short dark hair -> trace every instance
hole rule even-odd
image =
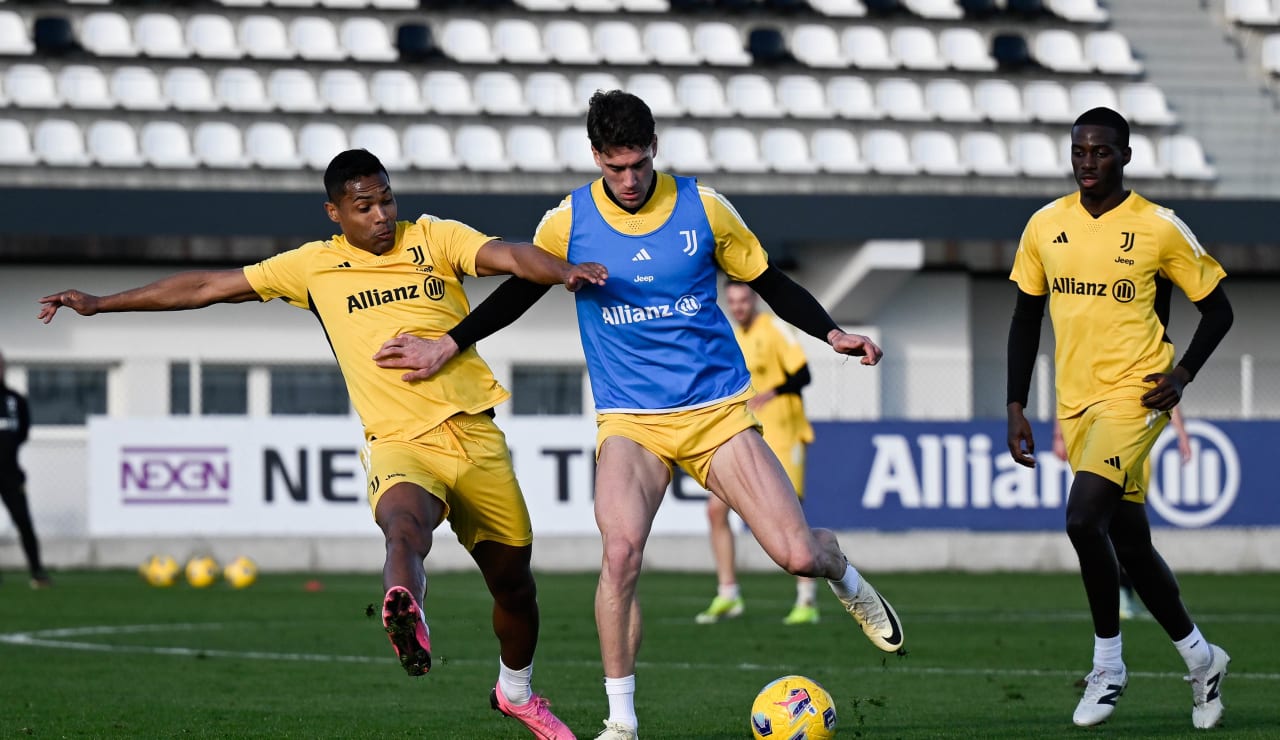
[[[340,153],[331,160],[324,174],[324,186],[329,201],[337,205],[346,191],[346,184],[352,180],[366,176],[380,174],[386,175],[387,171],[378,158],[365,149],[351,149]]]
[[[1090,125],[1110,128],[1116,132],[1117,143],[1122,147],[1128,147],[1130,128],[1128,123],[1124,116],[1112,109],[1105,107],[1095,107],[1085,112],[1078,117],[1073,125],[1073,129],[1078,126]]]
[[[651,145],[655,136],[655,123],[651,111],[645,102],[635,95],[620,90],[598,91],[591,96],[587,118],[587,132],[591,145],[596,151],[603,152],[613,148],[627,148],[644,149]]]

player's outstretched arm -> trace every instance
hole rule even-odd
[[[601,264],[590,262],[574,265],[531,244],[525,243],[513,243],[495,240],[483,245],[476,255],[476,272],[481,276],[508,274],[522,278],[530,282],[546,285],[563,284],[572,292],[588,284],[603,285],[607,277],[607,269]]]
[[[876,365],[883,355],[882,350],[866,336],[845,333],[815,298],[804,288],[792,280],[773,265],[769,265],[762,274],[747,284],[767,303],[777,316],[810,335],[827,342],[838,353],[863,357],[861,363],[865,365]]]
[[[1035,467],[1034,440],[1030,425],[1024,415],[1040,337],[1040,329],[1048,297],[1032,295],[1019,290],[1009,332],[1007,358],[1007,382],[1008,448],[1012,457],[1017,463],[1029,467]]]
[[[38,318],[47,324],[51,321],[59,308],[66,307],[86,317],[99,313],[136,311],[170,311],[200,308],[217,303],[234,303],[260,299],[240,268],[229,270],[183,272],[162,279],[147,285],[107,296],[97,296],[77,290],[66,290],[38,299],[41,306]]]

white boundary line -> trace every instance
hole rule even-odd
[[[232,625],[224,623],[176,623],[172,624],[102,625],[20,632],[0,633],[0,644],[96,652],[147,654],[186,657],[207,657],[294,662],[379,664],[393,662],[390,656],[371,656],[227,650],[183,647],[120,645],[70,639],[80,637],[151,633],[216,631]],[[839,671],[862,674],[880,673],[966,676],[1079,677],[1080,670],[1050,669],[919,667],[900,661],[887,666],[845,666]],[[752,663],[722,664],[716,663],[667,662],[659,663],[640,661],[638,667],[686,670],[754,670],[776,668],[776,665]],[[1231,673],[1232,680],[1280,681],[1280,673],[1246,673]],[[1182,673],[1129,671],[1131,677],[1165,679],[1182,677]],[[488,660],[454,659],[450,663],[485,665],[491,664]],[[559,661],[563,664],[579,666],[598,666],[598,660],[586,661]]]

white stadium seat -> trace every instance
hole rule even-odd
[[[239,129],[231,123],[220,121],[208,121],[198,124],[192,139],[194,153],[200,163],[211,168],[230,169],[247,167],[249,163],[244,153],[243,138]]]
[[[863,154],[873,172],[888,175],[912,175],[919,173],[919,168],[911,157],[909,144],[905,136],[901,131],[888,129],[873,129],[863,134]]]
[[[254,69],[239,67],[221,69],[214,78],[214,88],[221,107],[232,111],[249,112],[264,112],[272,109],[272,103],[267,94],[265,85],[259,74]]]
[[[716,167],[710,157],[707,141],[700,130],[682,126],[672,126],[665,129],[660,137],[657,158],[663,163],[662,168],[684,175],[697,175],[714,171]]]
[[[168,101],[164,95],[159,80],[151,69],[143,66],[125,66],[118,68],[113,72],[109,83],[112,95],[120,106],[128,110],[140,110],[144,111],[163,110],[169,107]]]
[[[1047,80],[1038,80],[1027,83],[1023,91],[1024,110],[1036,121],[1055,124],[1072,123],[1081,111],[1074,111],[1067,88],[1055,81]]]
[[[267,169],[290,169],[300,165],[293,133],[285,124],[273,121],[260,121],[249,125],[244,134],[245,151],[251,163],[256,166]]]
[[[751,56],[746,50],[742,35],[736,26],[724,22],[702,22],[695,27],[693,37],[695,49],[705,63],[715,66],[749,66],[753,61]]]
[[[23,56],[33,53],[35,49],[30,30],[21,15],[12,11],[0,10],[0,54]]]
[[[636,26],[626,21],[603,21],[595,25],[593,32],[595,48],[599,50],[605,64],[624,65],[644,65],[650,62],[651,58],[644,46],[640,32]]]
[[[1095,31],[1086,35],[1084,41],[1084,53],[1091,65],[1104,74],[1134,75],[1143,73],[1143,65],[1134,58],[1129,42],[1123,34],[1115,31]]]
[[[1224,14],[1228,21],[1247,25],[1270,26],[1280,24],[1280,14],[1269,0],[1226,0],[1224,4]]]
[[[678,99],[689,115],[695,117],[729,117],[732,112],[728,107],[724,92],[720,82],[714,75],[702,73],[694,73],[681,76],[677,82],[676,90]]]
[[[585,131],[581,125],[563,126],[556,136],[556,147],[558,158],[562,165],[569,170],[575,172],[599,172],[591,151],[590,143]],[[665,147],[665,138],[660,139],[659,152],[663,151]]]
[[[1133,122],[1144,125],[1167,126],[1177,123],[1177,118],[1169,108],[1165,97],[1160,88],[1150,83],[1140,82],[1123,85],[1119,91],[1119,100],[1122,112]]]
[[[890,50],[905,68],[913,70],[941,70],[947,68],[947,63],[940,53],[936,38],[930,29],[916,26],[901,26],[892,30],[889,37]]]
[[[347,54],[339,42],[337,29],[329,18],[317,16],[300,16],[292,20],[289,27],[289,43],[301,58],[310,61],[338,61],[346,58]]]
[[[485,125],[471,124],[459,127],[454,136],[456,153],[463,166],[470,170],[482,172],[508,172],[511,168],[510,162],[506,156],[503,138],[495,128]]]
[[[372,74],[369,81],[369,86],[372,102],[383,112],[395,114],[419,114],[425,112],[427,107],[423,99],[420,81],[414,74],[400,69],[379,69]]]
[[[138,50],[133,41],[133,32],[129,21],[119,13],[108,11],[100,11],[87,14],[82,21],[79,37],[85,50],[98,57],[130,57],[138,55]]]
[[[856,137],[847,129],[828,128],[815,130],[811,136],[811,150],[813,159],[821,170],[837,174],[856,174],[868,172],[869,167],[861,156],[860,145]]]
[[[792,30],[788,46],[797,60],[809,67],[839,69],[847,67],[848,63],[841,50],[839,37],[835,29],[826,24],[799,24]]]
[[[314,113],[324,110],[315,80],[307,70],[294,68],[276,68],[269,73],[266,84],[269,96],[275,108],[288,113]]]
[[[1156,178],[1163,177],[1167,172],[1158,160],[1155,145],[1148,136],[1131,131],[1129,143],[1131,152],[1131,159],[1124,169],[1124,175],[1139,178]]]
[[[1170,174],[1179,179],[1204,180],[1216,179],[1217,174],[1214,168],[1208,163],[1204,152],[1198,140],[1188,134],[1172,134],[1162,138],[1157,146],[1159,161]]]
[[[168,59],[184,59],[192,56],[192,49],[186,42],[182,24],[172,14],[152,12],[139,15],[134,21],[134,40],[141,54],[146,57]]]
[[[989,44],[977,29],[965,27],[944,28],[939,34],[938,41],[940,54],[951,68],[964,71],[993,71],[998,67],[991,54]]]
[[[473,114],[480,111],[473,98],[471,85],[461,73],[450,70],[437,70],[425,74],[422,81],[422,94],[429,110],[444,114]]]
[[[342,113],[371,114],[377,107],[370,96],[367,83],[363,75],[351,69],[331,69],[321,73],[317,83],[320,99],[324,107],[332,111]],[[411,84],[411,88],[417,87]]]
[[[83,134],[79,126],[73,121],[62,119],[45,119],[34,126],[33,137],[34,149],[39,160],[45,164],[56,166],[78,167],[89,165],[91,161],[86,152]]]
[[[1106,107],[1117,111],[1121,108],[1117,94],[1107,83],[1089,80],[1073,84],[1070,89],[1072,108],[1077,111],[1077,115],[1095,107]]]
[[[737,74],[729,78],[725,86],[726,100],[729,107],[735,114],[749,118],[777,118],[782,116],[783,112],[776,101],[773,83],[763,75],[755,74]]]
[[[843,18],[859,18],[867,15],[867,10],[861,0],[809,0],[809,4],[819,13],[825,16]]]
[[[478,63],[492,63],[498,61],[498,55],[493,47],[488,27],[479,20],[467,18],[454,18],[445,22],[440,33],[440,47],[444,54],[455,61],[467,64]]]
[[[1034,177],[1043,177],[1062,178],[1070,173],[1070,168],[1064,165],[1057,147],[1048,135],[1038,132],[1021,132],[1013,135],[1010,145],[1010,153],[1013,163],[1022,174]]]
[[[173,67],[166,72],[162,84],[162,91],[174,109],[185,111],[209,111],[218,110],[219,104],[211,81],[205,70],[195,67]]]
[[[492,71],[479,73],[472,82],[473,97],[483,113],[493,115],[526,115],[531,111],[524,99],[524,92],[522,84],[512,73],[503,71]]]
[[[237,42],[235,29],[227,16],[205,13],[192,15],[186,22],[186,40],[189,47],[197,57],[208,59],[236,59],[242,57],[242,52]]]
[[[194,169],[198,163],[193,153],[187,127],[174,121],[149,121],[143,125],[139,133],[139,147],[143,160],[150,166],[163,169]]]
[[[776,84],[778,103],[786,115],[797,118],[818,119],[827,119],[833,117],[833,112],[827,104],[826,92],[821,82],[814,77],[806,74],[792,74],[779,77]]]
[[[873,89],[864,78],[851,76],[836,76],[829,79],[826,87],[828,104],[836,115],[842,118],[857,120],[875,120],[883,118],[884,114],[876,103]]]
[[[403,171],[408,165],[402,154],[400,134],[385,123],[359,123],[351,129],[349,140],[351,148],[364,149],[374,154],[389,172]]]
[[[280,18],[270,15],[250,15],[241,19],[238,31],[238,43],[248,57],[256,59],[281,60],[293,58],[295,53],[288,39],[288,35],[284,24]]]
[[[965,165],[976,174],[986,176],[1005,177],[1017,175],[1017,170],[1010,161],[1008,149],[1003,139],[997,134],[986,131],[970,131],[961,135],[959,143],[961,158]]]
[[[525,79],[525,97],[536,115],[547,117],[575,116],[579,111],[579,106],[575,100],[573,87],[568,78],[559,72],[551,71],[531,72]],[[652,101],[646,99],[652,106]]]
[[[98,120],[89,125],[86,134],[86,144],[90,158],[98,165],[109,167],[138,167],[145,163],[139,151],[136,132],[130,124],[116,120]]]
[[[955,0],[901,0],[903,4],[909,12],[920,17],[935,20],[958,20],[964,18],[964,12]]]
[[[21,166],[27,166],[35,164],[37,160],[36,154],[32,149],[30,137],[27,126],[20,121],[11,119],[0,119],[0,165]]]
[[[71,107],[81,109],[108,109],[114,107],[116,102],[110,92],[106,76],[97,65],[74,64],[63,67],[59,72],[57,78],[58,95]]]
[[[974,87],[974,104],[985,119],[1002,123],[1018,123],[1030,121],[1030,117],[1023,106],[1021,93],[1013,83],[1005,79],[985,79],[977,82]]]
[[[664,13],[670,9],[669,0],[621,0],[621,6],[623,10],[630,12]]]
[[[735,126],[716,127],[710,135],[709,146],[712,160],[720,171],[740,173],[761,173],[768,171],[768,165],[761,157],[758,143],[754,134],[748,129]]]
[[[912,135],[910,146],[913,160],[926,174],[942,176],[955,176],[968,174],[968,167],[962,162],[957,142],[951,134],[938,130],[918,131]]]
[[[597,91],[606,91],[623,88],[622,84],[618,77],[610,73],[596,72],[588,72],[579,75],[574,82],[575,100],[579,112],[586,112],[590,98]]]
[[[630,77],[626,83],[626,89],[646,102],[654,116],[658,118],[676,118],[684,115],[684,108],[678,101],[669,75],[657,73],[638,73]]]
[[[544,46],[556,62],[563,64],[598,64],[601,60],[600,54],[593,44],[590,32],[584,24],[575,20],[555,20],[547,23],[543,28]]]
[[[454,152],[452,138],[447,130],[436,124],[411,124],[404,129],[402,136],[402,154],[412,167],[430,171],[455,171],[461,166]]]
[[[513,126],[507,131],[506,140],[507,152],[517,170],[527,172],[560,172],[563,168],[557,153],[555,142],[550,132],[542,126],[522,124]]]
[[[897,69],[901,63],[893,56],[887,38],[882,30],[875,26],[853,26],[845,29],[841,34],[841,44],[844,55],[854,67],[865,69]]]
[[[885,78],[876,84],[876,101],[878,108],[892,120],[917,121],[929,120],[932,115],[925,103],[923,91],[914,79],[907,78]]]
[[[339,28],[339,39],[342,47],[350,58],[364,62],[395,62],[398,58],[398,53],[392,42],[389,30],[384,22],[375,18],[357,17],[344,20]]]
[[[786,174],[808,174],[817,172],[817,166],[809,155],[809,144],[803,132],[793,128],[771,128],[761,132],[760,145],[761,156],[771,170]]]
[[[982,115],[975,106],[971,88],[963,81],[951,78],[936,78],[928,81],[925,86],[924,95],[927,107],[936,117],[944,121],[955,122],[974,122],[982,120]]]
[[[1106,23],[1110,17],[1107,11],[1099,6],[1097,0],[1046,0],[1046,7],[1054,14],[1068,21],[1084,23]]]
[[[495,23],[492,30],[492,42],[494,53],[505,62],[515,64],[545,64],[550,58],[543,46],[541,33],[536,25],[524,18],[503,18]]]
[[[572,0],[572,6],[574,10],[587,13],[617,13],[621,8],[621,0]]]
[[[672,21],[656,21],[646,25],[643,34],[644,47],[656,63],[666,65],[678,65],[691,66],[701,63],[701,57],[695,52],[691,35],[686,24]]]
[[[1265,37],[1262,43],[1260,58],[1262,67],[1265,71],[1273,75],[1280,75],[1280,33],[1273,33]]]
[[[56,108],[61,106],[62,101],[58,94],[55,78],[48,68],[40,64],[20,63],[9,67],[5,72],[3,86],[10,103],[22,108]]]
[[[1085,57],[1080,38],[1070,31],[1059,29],[1046,29],[1036,34],[1032,47],[1032,56],[1043,66],[1057,73],[1083,73],[1092,71],[1092,66]]]

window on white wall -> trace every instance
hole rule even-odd
[[[350,403],[343,376],[336,366],[275,366],[270,368],[270,408],[273,415],[317,414],[324,415],[347,415],[350,410]]]
[[[105,414],[107,410],[107,368],[66,367],[36,366],[27,367],[27,391],[32,423],[39,425],[85,425],[88,416]]]
[[[586,368],[575,365],[515,365],[513,369],[512,385],[513,413],[517,415],[581,415],[583,411],[583,378]]]
[[[202,364],[200,370],[200,410],[203,415],[244,415],[248,413],[248,365],[230,365]]]
[[[171,415],[191,415],[191,364],[186,362],[170,363],[169,370],[169,407]]]

